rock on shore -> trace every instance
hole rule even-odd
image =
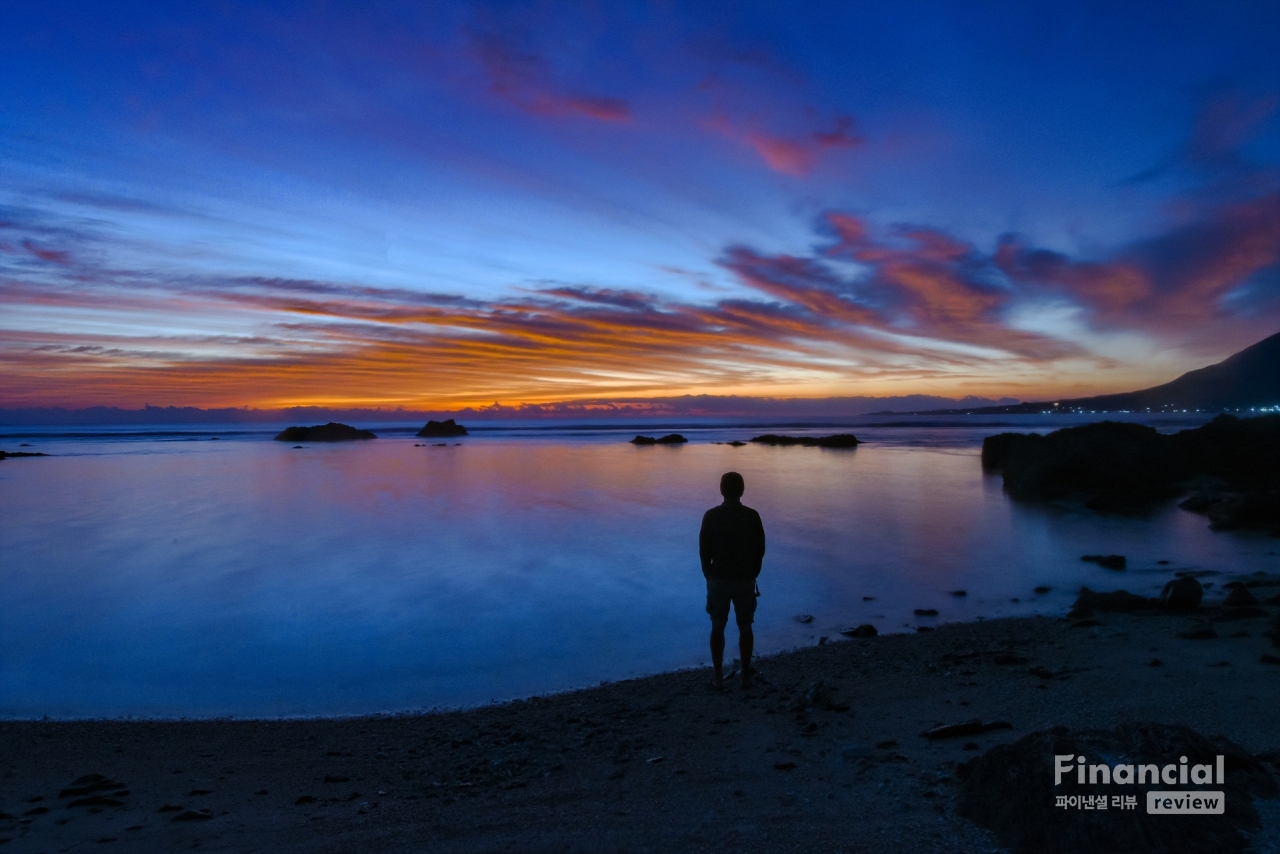
[[[351,426],[334,422],[330,422],[323,425],[314,425],[309,427],[299,426],[291,426],[275,436],[275,440],[293,442],[305,441],[316,442],[330,442],[375,439],[376,435],[371,431],[358,429]]]
[[[982,756],[956,768],[961,781],[958,812],[995,832],[1017,854],[1074,854],[1078,852],[1125,852],[1129,854],[1193,854],[1242,851],[1249,841],[1243,832],[1257,831],[1262,825],[1252,798],[1276,798],[1278,786],[1268,770],[1240,746],[1220,736],[1211,740],[1184,726],[1148,723],[1073,732],[1063,727],[1030,734],[1011,744],[997,745]],[[1214,768],[1217,754],[1225,756],[1224,782],[1204,787],[1225,793],[1226,811],[1220,815],[1147,815],[1146,791],[1196,787],[1156,784],[1077,784],[1074,760],[1062,784],[1054,786],[1054,756],[1084,756],[1088,764],[1113,764],[1164,766],[1185,757],[1189,764]],[[1106,797],[1109,808],[1085,810],[1057,807],[1057,796]],[[1128,810],[1110,800],[1116,795],[1134,797],[1136,806]]]
[[[1167,436],[1146,425],[1106,421],[1058,430],[1047,435],[1006,433],[985,438],[981,458],[984,470],[1001,472],[1006,492],[1017,501],[1078,500],[1096,511],[1141,512],[1177,495],[1196,489],[1182,508],[1208,515],[1215,529],[1246,528],[1280,532],[1280,415],[1244,419],[1222,414],[1204,426]]]

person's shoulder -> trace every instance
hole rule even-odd
[[[744,505],[740,505],[743,511],[748,515],[759,519],[760,515],[758,511],[748,506]]]
[[[704,521],[714,518],[722,513],[723,505],[716,505],[706,511],[703,517]]]

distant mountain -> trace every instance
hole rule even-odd
[[[1187,409],[1217,411],[1280,407],[1280,332],[1245,349],[1214,365],[1191,371],[1166,384],[1139,391],[1074,399],[966,409],[931,410],[928,414],[1006,414],[1084,411],[1167,411]]]

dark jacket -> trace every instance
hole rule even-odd
[[[735,501],[727,500],[722,504],[708,510],[704,516],[699,539],[699,548],[703,573],[707,578],[724,579],[754,579],[759,575],[765,550],[765,532],[758,512]]]

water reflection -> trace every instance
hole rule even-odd
[[[338,714],[476,703],[702,663],[707,625],[696,543],[701,513],[718,501],[718,476],[732,468],[746,477],[745,503],[761,511],[769,538],[755,632],[760,653],[811,642],[853,624],[870,621],[891,632],[915,625],[912,608],[938,608],[941,621],[1064,608],[1080,583],[1150,592],[1176,568],[1274,569],[1271,540],[1208,532],[1203,519],[1170,508],[1138,522],[1055,508],[1022,508],[1005,500],[997,479],[982,476],[971,434],[969,441],[932,447],[872,443],[853,451],[702,444],[641,449],[615,440],[488,438],[445,447],[415,447],[411,436],[300,450],[254,437],[216,443],[136,442],[104,448],[88,439],[67,440],[64,456],[0,463],[0,716]],[[1131,569],[1123,578],[1078,560],[1083,552],[1126,553]],[[807,626],[791,619],[799,612],[816,616]],[[1030,594],[1041,583],[1055,588],[1043,597]]]

